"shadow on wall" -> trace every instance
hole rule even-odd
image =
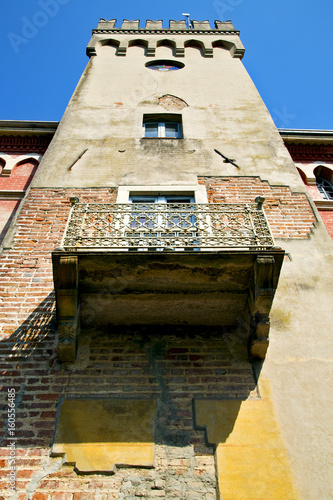
[[[55,316],[55,304],[54,291],[43,300],[27,318],[14,332],[11,336],[1,342],[1,353],[7,355],[6,361],[16,370],[24,367],[26,361],[43,362],[41,368],[45,368],[46,364],[51,367],[55,361],[55,352],[54,354],[56,325]],[[50,338],[52,335],[52,346],[50,346]],[[37,368],[37,364],[32,366]]]
[[[12,220],[13,220],[19,206],[21,202],[21,200],[8,200],[9,204],[10,205],[9,210],[6,210],[7,207],[5,207],[0,215],[0,229],[1,227],[0,236],[0,246],[3,241],[8,230],[9,230]]]
[[[47,296],[11,336],[2,342],[2,350],[8,367],[3,370],[5,397],[8,389],[14,388],[16,393],[17,447],[48,447],[54,442],[54,455],[66,455],[66,462],[77,465],[75,471],[85,473],[111,473],[115,464],[144,467],[153,467],[154,446],[160,445],[172,448],[193,449],[194,454],[213,455],[214,446],[206,441],[202,428],[195,428],[193,408],[197,400],[225,400],[234,402],[223,425],[223,441],[233,430],[242,401],[256,397],[256,384],[247,354],[247,348],[239,331],[224,328],[200,326],[146,326],[108,327],[103,330],[91,328],[82,332],[79,341],[77,358],[74,364],[59,364],[56,355],[56,329],[54,297],[53,293]],[[6,446],[10,438],[5,424],[2,436],[2,446]],[[92,450],[83,455],[81,446],[89,441]],[[4,401],[3,410],[6,416],[7,407]],[[75,444],[79,445],[80,452],[75,451]],[[126,453],[126,443],[130,448]]]
[[[34,415],[39,418],[44,410],[54,408],[56,401],[59,397],[49,396],[53,386],[41,380],[46,376],[48,381],[53,379],[52,371],[57,362],[55,349],[56,345],[56,330],[54,293],[50,293],[15,331],[11,335],[0,342],[1,357],[2,395],[2,417],[3,426],[1,434],[0,445],[6,447],[11,440],[8,423],[8,403],[7,398],[8,390],[15,391],[15,398],[17,441],[17,447],[34,446],[43,446],[53,433],[45,433],[46,429],[50,430],[51,421],[39,430],[35,428]]]

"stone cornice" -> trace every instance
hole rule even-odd
[[[29,153],[33,152],[40,153],[44,153],[49,145],[52,139],[55,130],[54,129],[53,134],[49,133],[48,135],[31,135],[27,136],[15,135],[1,135],[1,129],[0,132],[0,152],[13,153]]]
[[[108,28],[102,29],[100,28],[92,30],[92,34],[124,34],[128,35],[137,34],[146,34],[151,35],[168,34],[173,35],[178,34],[185,35],[235,35],[239,36],[240,31],[234,30],[231,31],[227,30],[209,29],[211,30],[181,29],[169,29],[165,28],[159,29],[148,29],[142,28],[134,29],[124,29],[118,28],[106,29]]]
[[[24,197],[25,193],[25,191],[23,190],[0,190],[0,200],[20,200]]]
[[[327,211],[333,211],[333,200],[313,200],[318,210]]]
[[[302,143],[297,142],[297,143],[285,141],[284,137],[282,137],[288,150],[294,161],[333,161],[333,144],[326,143],[321,143],[318,138],[315,143],[308,142]]]
[[[58,121],[37,121],[15,120],[0,120],[0,134],[11,135],[13,134],[36,135],[54,134],[56,130],[59,123]]]
[[[279,132],[284,141],[288,143],[310,144],[333,144],[333,130],[308,130],[286,129],[279,129]]]

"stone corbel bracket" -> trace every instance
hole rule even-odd
[[[257,358],[264,359],[265,357],[269,342],[270,317],[270,313],[276,289],[284,252],[274,255],[257,255],[254,266],[254,283],[253,292],[250,297],[251,327],[251,334],[249,348],[249,353],[251,358]]]
[[[53,254],[53,268],[56,296],[57,315],[58,327],[58,357],[61,362],[74,362],[76,354],[77,338],[79,332],[80,322],[78,292],[78,256],[69,256],[64,253],[59,255],[60,250],[56,250],[57,255]]]

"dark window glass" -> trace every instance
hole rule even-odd
[[[170,123],[166,122],[165,125],[165,137],[178,138],[179,136],[179,124],[175,123]]]
[[[158,137],[158,123],[146,123],[145,126],[145,137]]]
[[[323,178],[319,177],[318,176],[316,180],[317,186],[324,199],[331,200],[333,200],[333,185],[327,180]]]

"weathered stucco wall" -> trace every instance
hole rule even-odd
[[[265,209],[277,245],[283,248],[286,254],[271,312],[270,344],[262,369],[261,376],[270,381],[274,406],[277,412],[280,429],[290,457],[295,481],[300,498],[310,500],[317,497],[329,498],[333,490],[333,484],[330,478],[330,461],[332,442],[328,436],[332,430],[332,406],[330,400],[332,389],[332,319],[333,285],[332,267],[333,261],[332,242],[320,217],[315,221],[314,213],[303,195],[287,194],[289,190],[280,186],[267,189],[267,184],[254,179],[232,177],[228,179],[208,177],[199,180],[207,186],[209,200],[214,202],[229,201],[232,196],[237,201],[243,201],[248,197],[260,194],[266,197]],[[298,220],[293,223],[293,214],[297,214]]]
[[[293,471],[302,499],[331,498],[333,489],[330,461],[332,452],[332,405],[331,401],[332,387],[332,314],[333,292],[332,266],[333,260],[332,243],[322,222],[314,230],[308,241],[276,240],[276,244],[281,244],[290,256],[284,263],[271,315],[270,345],[262,371],[268,376],[271,382],[273,399],[279,417],[281,428],[292,462]]]
[[[154,58],[145,56],[143,47],[129,47],[125,57],[116,56],[114,47],[104,46],[97,51],[97,56],[91,58],[65,113],[54,139],[34,180],[35,187],[112,186],[126,184],[134,185],[187,184],[196,182],[196,175],[258,175],[272,183],[289,185],[293,188],[304,189],[298,175],[267,110],[255,87],[239,59],[233,58],[228,50],[220,47],[214,48],[214,58],[205,58],[197,47],[185,48],[185,57],[173,57],[171,48],[159,47]],[[144,113],[181,113],[183,122],[183,140],[143,138],[142,121]],[[183,62],[185,67],[177,71],[162,72],[150,70],[145,67],[146,62],[166,58]],[[166,94],[174,95],[188,103],[185,108],[166,111],[157,99]],[[214,149],[235,160],[239,169],[224,161]],[[71,169],[72,163],[87,149],[85,153]]]

